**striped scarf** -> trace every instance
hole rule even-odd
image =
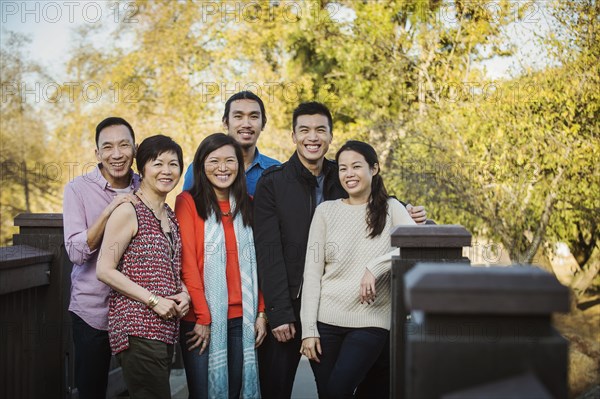
[[[227,334],[228,317],[228,294],[226,276],[226,249],[224,231],[222,224],[216,220],[216,214],[212,213],[205,222],[205,240],[204,271],[205,293],[211,316],[211,336],[209,350],[208,380],[209,384],[208,393],[210,398],[228,398]],[[243,346],[243,377],[241,397],[249,399],[260,398],[258,382],[258,372],[255,348],[255,323],[258,304],[258,287],[256,261],[252,229],[248,226],[244,226],[241,214],[237,214],[233,222],[237,245],[241,279],[243,316],[242,336]],[[230,196],[230,206],[233,214],[236,205],[234,199]]]

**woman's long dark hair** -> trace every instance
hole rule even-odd
[[[235,198],[236,206],[233,212],[233,219],[240,213],[245,226],[250,226],[252,223],[252,212],[250,198],[247,193],[245,173],[244,172],[244,162],[241,148],[234,138],[223,133],[215,133],[206,137],[200,144],[196,152],[193,163],[193,169],[194,183],[192,187],[189,191],[194,200],[198,214],[203,220],[207,220],[210,215],[214,213],[216,217],[217,221],[221,222],[221,212],[213,185],[211,184],[206,175],[205,164],[206,159],[210,153],[224,146],[229,145],[233,146],[238,164],[238,173],[233,183],[230,188],[230,194]]]
[[[389,197],[379,170],[379,172],[372,178],[371,191],[368,202],[366,220],[369,231],[370,229],[369,237],[374,238],[380,235],[384,229],[388,212],[388,199]],[[375,168],[375,164],[379,165],[377,154],[373,147],[366,143],[359,141],[349,140],[339,149],[335,156],[336,162],[339,162],[340,154],[345,151],[353,151],[363,156],[371,169]]]

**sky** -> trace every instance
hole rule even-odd
[[[6,37],[6,29],[26,35],[32,41],[25,50],[28,56],[42,65],[50,75],[60,78],[64,76],[69,54],[73,32],[77,27],[87,24],[100,24],[104,21],[104,26],[111,28],[111,21],[116,26],[115,19],[124,18],[127,11],[122,4],[118,9],[114,1],[93,1],[89,0],[69,1],[20,1],[0,0],[0,45],[4,48]]]

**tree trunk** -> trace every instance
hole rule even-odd
[[[22,173],[23,173],[22,183],[24,191],[25,207],[26,211],[29,213],[31,212],[30,199],[30,194],[29,183],[27,167],[26,162],[24,160],[22,161],[23,169]]]
[[[532,237],[530,246],[524,255],[526,263],[531,263],[545,235],[546,229],[550,221],[550,218],[556,202],[556,195],[555,190],[562,178],[564,168],[559,167],[558,172],[551,182],[549,191],[544,202],[544,209],[537,229]],[[570,149],[568,149],[567,156],[569,155]]]
[[[586,291],[591,285],[594,279],[600,271],[600,257],[596,257],[591,259],[583,269],[577,273],[575,275],[571,283],[571,287],[578,296]]]

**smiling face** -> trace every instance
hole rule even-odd
[[[243,149],[253,148],[256,144],[262,130],[262,115],[260,107],[256,101],[248,99],[240,99],[232,102],[228,118],[224,123],[224,127],[228,129],[228,134],[236,139]]]
[[[101,172],[104,177],[113,188],[124,188],[128,186],[130,179],[129,172],[134,159],[135,149],[132,136],[128,128],[123,125],[113,125],[105,128],[101,131],[98,137],[98,146],[95,152],[97,159],[102,165]]]
[[[372,169],[362,154],[351,150],[347,150],[339,154],[338,162],[339,178],[343,188],[348,194],[353,203],[366,203],[371,193],[371,184],[374,176],[378,173],[379,168],[376,163]]]
[[[234,147],[231,145],[225,145],[208,154],[204,162],[206,177],[212,185],[218,200],[225,200],[229,198],[229,190],[237,177],[239,166]]]
[[[166,196],[169,192],[173,190],[179,181],[181,174],[181,166],[179,162],[178,156],[175,152],[167,151],[158,155],[156,159],[147,161],[144,166],[142,174],[143,175],[142,188],[144,192],[152,191],[161,196]]]
[[[312,115],[302,115],[297,118],[296,125],[292,134],[294,143],[296,144],[297,152],[301,162],[308,168],[312,170],[311,166],[323,164],[322,162],[332,140],[332,136],[327,116],[319,114]]]

